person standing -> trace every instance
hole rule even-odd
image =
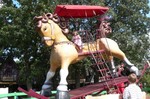
[[[129,84],[124,90],[123,95],[123,99],[143,99],[143,95],[141,90],[139,86],[136,84],[137,78],[136,74],[135,73],[131,73],[128,77]]]

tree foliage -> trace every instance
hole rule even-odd
[[[112,25],[113,33],[108,37],[110,37],[118,42],[121,48],[132,61],[136,64],[140,63],[144,55],[148,53],[150,43],[147,34],[149,30],[150,26],[150,18],[146,17],[150,10],[150,8],[148,5],[148,0],[100,0],[102,1],[96,0],[15,0],[19,4],[14,4],[12,0],[4,0],[4,6],[0,10],[0,49],[0,55],[10,55],[15,58],[19,59],[19,63],[20,77],[19,82],[23,82],[28,81],[31,83],[34,79],[41,84],[44,80],[45,75],[49,66],[48,61],[49,63],[49,54],[50,48],[47,48],[42,44],[38,35],[34,29],[33,20],[34,16],[38,16],[48,12],[53,12],[57,4],[72,4],[93,5],[97,5],[106,6],[110,7],[110,11],[107,13],[113,16]]]
[[[144,0],[144,2],[139,0],[135,1],[129,0],[125,0],[127,1],[122,0],[116,1],[118,0],[111,0],[114,1],[107,5],[110,6],[111,6],[113,12],[112,14],[114,18],[112,25],[113,29],[112,38],[116,39],[119,43],[119,44],[123,50],[123,51],[127,52],[126,54],[136,63],[141,62],[141,60],[145,54],[146,52],[149,48],[148,46],[150,42],[148,42],[148,38],[149,39],[147,35],[149,26],[150,26],[149,20],[150,19],[146,17],[146,14],[149,13],[150,9],[148,5],[148,0]]]
[[[147,85],[143,86],[146,88],[150,87],[150,74],[148,73],[146,73],[141,80],[142,83]]]

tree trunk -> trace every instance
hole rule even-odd
[[[76,88],[79,88],[80,86],[80,72],[77,67],[76,69],[75,72],[76,70],[75,77],[75,84]]]
[[[28,77],[26,83],[27,87],[27,91],[28,90],[32,89],[32,83],[30,79]]]

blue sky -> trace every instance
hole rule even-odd
[[[150,11],[149,14],[146,16],[150,17]],[[149,4],[148,4],[150,8],[150,0],[149,1]]]
[[[17,7],[21,7],[20,6],[17,0],[13,0],[13,3],[16,4]]]

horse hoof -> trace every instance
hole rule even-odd
[[[134,72],[137,76],[140,76],[140,73],[137,67],[133,66],[130,68],[130,72]]]
[[[56,99],[70,99],[70,95],[69,95],[68,91],[63,91],[57,90],[56,97]]]
[[[110,75],[114,78],[115,78],[119,77],[117,73],[112,73],[112,75]]]
[[[43,90],[42,90],[40,94],[47,97],[50,97],[52,94],[50,89],[45,89]]]
[[[59,85],[57,88],[57,90],[66,91],[68,91],[67,85]]]

